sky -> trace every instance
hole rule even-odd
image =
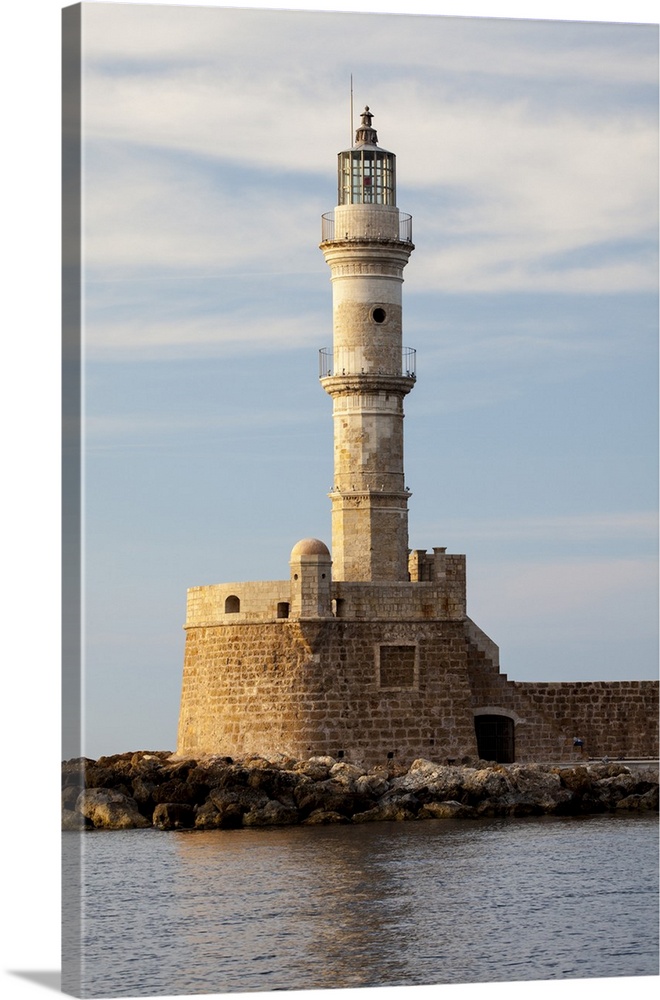
[[[369,103],[381,145],[397,153],[398,206],[412,215],[415,251],[404,275],[404,343],[417,351],[418,383],[406,402],[405,469],[410,490],[410,547],[445,546],[468,557],[468,614],[500,645],[502,672],[519,681],[651,678],[657,673],[657,134],[658,92],[657,29],[653,26],[372,14],[91,4],[84,7],[84,157],[85,755],[90,756],[140,748],[175,749],[187,587],[224,581],[287,579],[289,550],[303,536],[330,540],[331,402],[318,384],[317,351],[332,344],[330,275],[319,248],[321,215],[336,204],[336,153],[350,144],[350,77],[357,109]]]
[[[399,207],[412,214],[416,249],[404,277],[404,340],[417,351],[418,383],[406,402],[406,468],[411,491],[411,544],[467,553],[469,614],[500,644],[503,670],[517,680],[656,676],[656,596],[657,88],[657,8],[649,1],[437,2],[433,11],[459,19],[397,17],[369,20],[368,36],[325,28],[290,34],[282,16],[267,35],[196,27],[91,30],[87,36],[86,339],[87,722],[89,755],[175,744],[187,586],[230,579],[284,578],[291,544],[307,533],[329,540],[330,402],[316,382],[316,351],[330,343],[330,286],[320,250],[320,215],[335,205],[335,153],[348,144],[348,75],[354,74],[356,103],[371,104],[382,144],[399,155]],[[40,823],[5,823],[5,894],[13,916],[2,937],[8,969],[55,970],[59,964],[58,858],[59,676],[59,0],[8,7],[2,40],[3,120],[11,154],[2,159],[6,256],[3,416],[6,487],[2,497],[5,598],[5,746],[26,774],[39,775]],[[40,996],[39,974],[3,973],[6,996]],[[397,0],[344,1],[342,8],[399,12]],[[589,994],[589,983],[561,983],[562,996]],[[409,0],[409,13],[431,6]]]

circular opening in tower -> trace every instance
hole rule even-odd
[[[372,318],[376,324],[382,324],[386,318],[386,314],[385,310],[381,307],[375,307],[372,311]]]

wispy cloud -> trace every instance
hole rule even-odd
[[[200,431],[207,433],[219,429],[226,431],[239,427],[242,433],[273,428],[297,427],[306,421],[317,422],[319,418],[318,408],[307,413],[299,408],[294,410],[285,408],[263,408],[251,411],[229,411],[224,407],[222,412],[198,414],[183,414],[179,411],[173,416],[162,413],[124,412],[117,414],[89,415],[85,422],[85,434],[86,446],[92,449],[109,445],[117,447],[144,447],[153,448],[155,440]]]
[[[313,242],[320,234],[319,207],[305,193],[297,195],[294,211],[287,178],[274,179],[255,173],[221,173],[202,161],[146,151],[135,144],[104,147],[99,151],[93,151],[88,158],[85,189],[85,263],[92,276],[98,277],[100,271],[129,278],[156,270],[165,274],[180,273],[282,272],[284,259],[288,273],[323,268],[321,256],[316,262]]]
[[[87,263],[91,269],[225,272],[243,268],[274,269],[283,261],[300,272],[308,268],[320,213],[333,207],[333,155],[349,139],[338,84],[358,54],[366,97],[378,80],[377,118],[382,144],[398,151],[401,208],[413,212],[416,238],[423,249],[407,277],[411,291],[434,285],[445,293],[542,291],[596,294],[647,290],[656,288],[657,170],[657,54],[639,28],[414,17],[386,17],[199,9],[193,18],[185,9],[100,5],[87,11],[85,92],[87,156]],[[362,25],[368,25],[370,44],[364,48]]]
[[[487,518],[451,519],[444,522],[443,528],[445,532],[464,537],[468,536],[474,540],[489,540],[518,542],[525,540],[555,540],[565,543],[585,541],[616,541],[638,539],[652,540],[658,538],[658,514],[654,511],[611,512],[511,518]]]
[[[97,322],[89,332],[86,339],[88,360],[114,359],[129,356],[135,359],[167,360],[183,356],[190,358],[225,353],[251,353],[261,347],[271,351],[275,349],[317,346],[313,332],[321,326],[317,315],[297,312],[285,313],[272,317],[258,313],[246,307],[225,313],[170,319],[161,316],[152,320],[137,316],[120,321]]]

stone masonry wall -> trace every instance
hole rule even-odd
[[[330,596],[341,603],[336,616],[348,619],[408,620],[413,618],[462,620],[465,615],[465,555],[444,555],[438,562],[434,579],[429,582],[330,582]],[[278,605],[284,602],[291,604],[292,618],[296,607],[319,583],[315,566],[309,566],[296,585],[300,593],[298,603],[292,580],[233,582],[188,588],[186,626],[272,621],[278,618]],[[233,596],[239,600],[239,610],[226,611],[225,601]],[[318,616],[318,610],[311,617]]]
[[[215,622],[225,618],[225,600],[231,596],[237,596],[240,602],[240,611],[231,613],[232,621],[243,621],[275,619],[277,615],[277,603],[290,600],[290,580],[278,581],[234,582],[188,588],[187,595],[187,625]]]
[[[590,682],[536,683],[515,682],[515,688],[531,708],[525,743],[527,747],[526,759],[539,759],[541,753],[546,759],[552,755],[546,746],[544,755],[540,735],[549,726],[538,726],[537,720],[549,718],[565,734],[564,745],[567,737],[573,754],[572,737],[579,737],[584,743],[582,753],[588,757],[630,759],[641,757],[658,757],[658,683],[653,681],[595,681]]]
[[[328,593],[322,603],[328,614],[308,616],[278,617],[278,604],[297,609],[296,587],[302,596],[306,583],[318,585],[324,568],[300,564],[290,580],[224,584],[193,588],[188,593],[187,635],[178,748],[181,754],[286,754],[300,758],[323,753],[370,765],[390,758],[407,764],[418,756],[441,760],[476,754],[474,715],[506,715],[514,721],[515,759],[520,762],[610,757],[655,757],[658,752],[658,682],[612,682],[532,683],[511,681],[499,671],[499,649],[465,614],[465,559],[436,550],[425,569],[433,579],[409,583],[326,582],[334,601],[334,617]],[[585,741],[582,751],[573,746],[575,736]]]
[[[285,754],[300,758],[325,753],[370,765],[392,759],[405,764],[422,755],[441,759],[476,754],[476,746],[462,622],[303,622],[293,620],[267,624],[243,624],[189,628],[187,634],[181,711],[177,753],[184,755],[217,753],[240,757],[252,754]]]
[[[609,757],[613,758],[658,757],[658,681],[560,682],[514,682],[499,672],[487,655],[468,639],[468,655],[473,711],[488,709],[494,714],[508,714],[515,722],[515,759],[520,762]],[[583,739],[584,747],[580,750],[572,746],[575,737]]]
[[[391,620],[435,619],[463,621],[465,613],[465,594],[464,577],[460,576],[460,562],[451,577],[439,583],[369,583],[332,582],[332,596],[341,602],[336,616],[348,619]]]

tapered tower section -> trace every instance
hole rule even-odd
[[[410,216],[400,213],[396,205],[396,155],[379,147],[369,107],[365,107],[353,147],[338,154],[338,206],[323,218],[321,249],[330,268],[333,292],[333,348],[320,352],[320,377],[323,388],[333,399],[334,441],[334,485],[331,493],[333,577],[347,581],[403,581],[408,579],[408,491],[405,484],[403,453],[403,399],[415,384],[415,352],[402,344],[402,296],[403,270],[413,249]]]

